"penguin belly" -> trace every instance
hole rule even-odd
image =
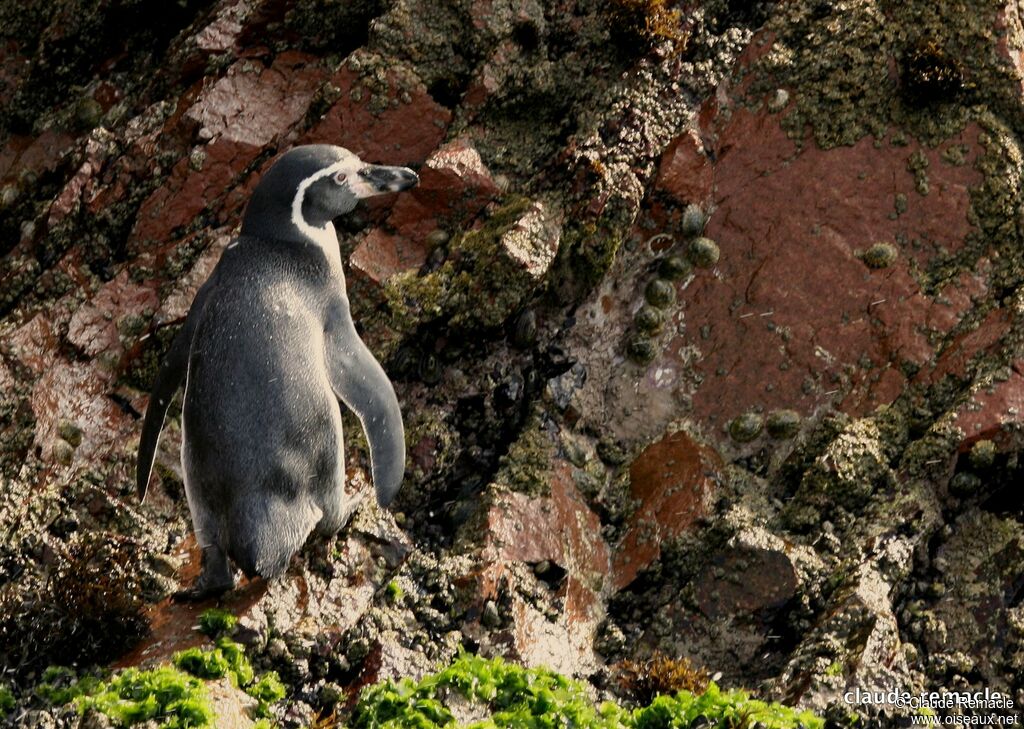
[[[248,575],[269,578],[282,574],[314,528],[332,533],[342,526],[345,513],[343,492],[344,466],[342,425],[339,405],[327,375],[321,322],[300,298],[269,294],[265,296],[225,296],[210,306],[193,339],[184,396],[182,457],[186,492],[199,546],[217,545]]]

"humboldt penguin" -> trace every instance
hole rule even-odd
[[[331,536],[345,524],[355,506],[344,495],[345,465],[340,401],[357,415],[368,439],[375,496],[382,506],[391,503],[403,480],[405,461],[404,426],[394,389],[385,372],[358,335],[353,322],[333,219],[353,211],[360,199],[416,186],[418,176],[408,168],[367,164],[344,148],[326,144],[296,147],[279,158],[258,183],[244,211],[240,233],[227,247],[208,281],[199,290],[157,376],[144,421],[137,462],[137,484],[140,500],[145,496],[166,411],[175,391],[184,383],[181,460],[186,496],[202,558],[202,574],[177,598],[197,600],[222,593],[235,585],[231,560],[248,576],[271,578],[281,575],[311,532]]]

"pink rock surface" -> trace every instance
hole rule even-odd
[[[713,166],[705,153],[704,146],[696,130],[688,130],[673,141],[663,154],[658,173],[657,187],[669,193],[680,203],[693,203],[701,205],[707,202],[711,195],[713,175]]]
[[[391,164],[410,164],[424,161],[442,140],[451,118],[451,113],[431,98],[420,83],[406,93],[408,101],[402,102],[402,92],[398,90],[398,79],[393,71],[385,72],[385,79],[388,85],[388,102],[381,111],[371,106],[372,96],[370,89],[360,84],[360,76],[346,65],[329,80],[340,92],[339,100],[311,130],[303,136],[299,143],[329,143],[346,147],[368,162]]]
[[[1024,420],[1024,361],[1017,360],[1012,366],[1005,379],[976,389],[968,400],[957,410],[955,423],[964,434],[959,448],[966,451],[978,440],[987,439],[995,441],[996,445],[1004,449],[1011,446],[1019,447],[1019,426]]]
[[[798,578],[794,564],[782,551],[742,547],[728,549],[713,560],[713,567],[697,577],[694,586],[695,599],[700,610],[706,617],[714,619],[773,610],[779,608],[795,595],[798,585]]]
[[[96,177],[102,172],[107,159],[107,147],[98,138],[92,137],[86,144],[86,159],[56,197],[50,207],[47,219],[47,227],[51,229],[73,212],[83,203],[89,203],[98,194]]]
[[[196,46],[201,50],[209,54],[222,53],[236,49],[236,43],[242,31],[244,18],[251,11],[252,5],[248,0],[230,0],[226,3],[222,3],[213,21],[196,34],[195,39]]]
[[[89,364],[58,360],[42,374],[32,390],[31,407],[36,419],[35,444],[40,450],[42,459],[47,462],[53,458],[53,445],[59,437],[60,426],[66,422],[75,425],[83,434],[82,442],[76,450],[76,458],[86,461],[90,458],[113,453],[129,440],[136,430],[136,423],[107,396],[108,381]]]
[[[222,229],[213,242],[202,254],[189,272],[179,279],[171,293],[161,302],[155,317],[155,323],[159,326],[184,320],[199,289],[210,277],[224,250],[232,239],[231,231]]]
[[[103,354],[113,359],[120,359],[124,352],[119,328],[128,316],[145,316],[146,312],[153,313],[157,307],[158,299],[155,286],[132,283],[126,270],[102,287],[93,298],[75,312],[71,319],[67,337],[68,341],[86,355],[92,357]]]
[[[266,146],[277,140],[301,120],[324,74],[314,58],[297,52],[288,52],[279,55],[268,69],[253,61],[240,61],[230,68],[225,76],[201,94],[184,115],[182,123],[196,125],[199,138],[209,140],[176,163],[169,177],[141,206],[131,240],[137,243],[170,240],[175,230],[190,224],[196,216],[229,191],[238,177]]]
[[[69,152],[75,139],[67,133],[47,129],[35,138],[15,135],[9,138],[0,150],[0,181],[12,181],[22,174],[30,172],[37,175],[55,168],[59,161]]]
[[[482,581],[484,595],[492,594],[506,563],[537,563],[548,559],[567,571],[561,590],[565,598],[565,620],[593,620],[599,589],[599,578],[609,571],[609,551],[600,535],[600,521],[584,502],[573,481],[569,464],[557,461],[550,481],[551,491],[550,497],[533,497],[520,493],[506,493],[498,496],[487,517],[487,534],[483,554],[487,576]]]
[[[39,376],[50,367],[56,357],[57,339],[52,324],[44,315],[38,314],[17,329],[10,335],[4,338],[2,345],[5,353],[15,364],[28,369],[34,376]]]

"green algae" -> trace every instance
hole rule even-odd
[[[4,717],[15,707],[16,703],[14,695],[9,687],[4,684],[0,684],[0,720]]]
[[[172,729],[211,728],[216,726],[216,719],[203,681],[225,678],[257,700],[255,716],[265,718],[270,716],[270,706],[284,698],[286,690],[274,671],[257,676],[241,645],[225,637],[219,637],[212,649],[191,648],[174,654],[172,666],[165,665],[149,670],[129,668],[114,674],[106,680],[90,675],[79,677],[72,669],[51,666],[43,674],[34,694],[47,703],[56,706],[73,702],[81,714],[93,710],[107,716],[119,726],[129,726],[156,719],[164,727]],[[224,618],[224,611],[208,610],[200,620],[206,629],[223,630],[234,622]]]
[[[176,667],[194,676],[204,679],[217,679],[227,676],[236,687],[243,688],[251,684],[255,677],[253,669],[240,645],[232,640],[224,637],[217,639],[214,648],[206,650],[196,647],[180,651],[174,655],[173,662]]]
[[[210,608],[200,615],[198,625],[200,632],[212,638],[216,638],[222,635],[227,635],[231,634],[237,625],[238,619],[230,613],[224,610],[216,608]]]
[[[176,653],[172,659],[175,667],[201,679],[217,679],[227,677],[234,686],[241,689],[258,701],[256,715],[262,717],[269,716],[269,706],[283,698],[286,692],[276,672],[270,671],[258,677],[240,644],[226,637],[219,637],[212,649],[191,648]]]
[[[750,698],[748,694],[740,690],[724,691],[712,682],[701,695],[682,690],[673,695],[659,695],[647,706],[630,709],[608,701],[595,706],[585,685],[544,668],[525,668],[498,658],[489,659],[463,653],[448,667],[417,682],[410,679],[387,681],[364,690],[355,708],[351,724],[354,729],[456,728],[473,729],[576,727],[580,729],[655,729],[659,727],[687,727],[703,719],[703,725],[725,728],[759,726],[769,729],[821,729],[825,723],[813,713]],[[476,717],[482,712],[487,717],[460,723],[456,717],[456,704],[472,704]]]
[[[93,694],[79,697],[75,702],[82,713],[89,709],[94,709],[112,719],[120,725],[127,726],[159,718],[161,726],[167,729],[180,729],[208,727],[214,726],[214,714],[201,681],[173,668],[161,667],[147,671],[126,669]]]

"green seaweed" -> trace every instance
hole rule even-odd
[[[126,669],[89,695],[82,695],[75,699],[80,713],[93,709],[107,716],[123,727],[154,719],[159,719],[161,728],[179,729],[213,727],[214,714],[201,681],[174,668],[165,666],[150,670]]]
[[[215,608],[211,608],[201,613],[198,625],[200,632],[212,638],[231,634],[238,622],[237,618],[229,612]]]
[[[0,718],[5,717],[14,707],[16,702],[12,692],[5,684],[0,684]]]
[[[364,690],[354,710],[351,725],[357,729],[380,729],[456,727],[467,729],[496,729],[506,727],[527,729],[569,726],[584,729],[660,729],[670,727],[686,727],[702,716],[707,726],[740,728],[758,725],[771,729],[807,728],[818,729],[824,726],[824,721],[810,712],[750,698],[743,690],[724,691],[711,682],[700,695],[685,691],[657,697],[646,707],[628,709],[611,702],[595,705],[583,684],[543,668],[525,668],[497,658],[489,659],[462,653],[450,667],[415,682],[410,679],[383,682]],[[456,694],[488,712],[488,717],[460,726],[446,701]]]
[[[64,705],[82,696],[93,695],[104,688],[103,682],[94,676],[87,676],[79,678],[72,669],[60,666],[50,666],[43,673],[41,683],[35,687],[35,694],[44,701],[53,705]]]
[[[241,645],[227,637],[221,637],[216,640],[214,648],[206,650],[196,647],[190,648],[176,653],[173,658],[174,666],[194,676],[204,679],[218,679],[227,676],[233,685],[243,690],[258,701],[256,715],[260,717],[268,717],[270,705],[282,699],[286,692],[276,672],[271,671],[261,675],[257,678],[254,670]]]

